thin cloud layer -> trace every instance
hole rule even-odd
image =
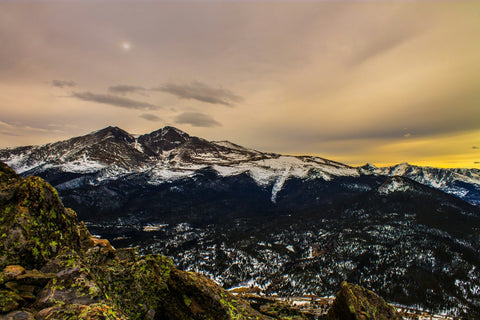
[[[108,91],[113,92],[111,93],[126,95],[124,94],[135,93],[139,93],[144,94],[147,89],[143,87],[139,86],[127,85],[117,85],[115,86],[110,86],[108,89]]]
[[[73,81],[69,80],[52,80],[51,85],[52,83],[52,86],[61,88],[68,87],[75,87],[76,85],[77,84]]]
[[[181,99],[191,99],[212,104],[220,104],[232,107],[237,103],[243,101],[243,98],[226,89],[212,87],[200,82],[196,81],[189,84],[180,84],[168,83],[160,87],[151,90],[166,92],[174,95]]]
[[[180,114],[175,117],[175,123],[180,124],[189,124],[195,127],[214,127],[221,126],[221,124],[215,120],[210,116],[206,114],[197,112],[185,112]]]
[[[105,94],[97,94],[89,92],[73,92],[72,97],[85,101],[89,101],[123,108],[143,110],[149,110],[160,109],[160,107],[149,103],[130,99],[113,95]]]
[[[62,125],[58,125],[49,123],[46,123],[39,119],[29,119],[31,120],[17,121],[0,121],[0,126],[1,134],[12,136],[19,136],[23,135],[28,132],[43,133],[62,132]],[[18,134],[20,132],[23,134]]]
[[[156,122],[161,121],[163,120],[159,117],[153,114],[152,114],[144,113],[146,114],[141,114],[139,117],[149,121]]]

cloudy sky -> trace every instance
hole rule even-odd
[[[448,167],[480,167],[480,1],[191,1],[174,2],[146,1],[4,1],[0,1],[0,147],[41,144],[84,134],[113,124],[135,134],[146,133],[167,125],[175,126],[191,134],[213,140],[228,140],[249,147],[278,153],[318,155],[354,165],[370,162],[379,165],[407,162],[415,164]]]

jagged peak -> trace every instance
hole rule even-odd
[[[368,170],[371,170],[378,169],[378,167],[370,163],[366,163],[366,164],[360,167],[360,168]]]
[[[403,162],[398,164],[397,164],[392,167],[400,168],[404,168],[412,166],[407,162]]]
[[[177,128],[170,126],[164,126],[164,127],[146,134],[141,135],[141,137],[157,138],[162,138],[175,137],[181,137],[184,139],[190,137],[189,134]]]
[[[122,133],[129,134],[129,133],[122,129],[116,126],[108,126],[104,128],[90,133],[91,134],[96,134],[113,133]]]
[[[177,147],[188,141],[191,137],[186,133],[181,130],[170,126],[166,126],[150,133],[139,136],[137,140],[146,150],[150,150],[154,154],[159,154],[164,151],[168,151]]]
[[[171,126],[164,126],[161,130],[165,133],[172,131],[173,131],[179,134],[184,135],[188,135],[187,133],[175,127]]]

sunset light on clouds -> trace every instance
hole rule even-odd
[[[147,133],[167,125],[175,126],[191,134],[212,140],[227,140],[258,150],[297,155],[303,154],[316,155],[353,165],[369,163],[384,165],[405,162],[427,166],[480,168],[480,4],[476,1],[304,1],[147,2],[125,1],[118,3],[107,1],[2,1],[0,8],[0,147],[41,144],[84,134],[111,125],[118,126],[132,133]]]

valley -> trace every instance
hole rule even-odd
[[[116,247],[137,247],[142,254],[159,253],[171,257],[180,269],[197,271],[213,279],[224,287],[252,286],[260,288],[264,294],[286,296],[309,295],[328,296],[333,294],[339,283],[346,280],[373,290],[391,302],[407,307],[451,315],[480,317],[479,255],[480,249],[480,175],[478,170],[425,168],[402,164],[387,168],[379,168],[369,165],[357,168],[326,159],[307,156],[287,156],[248,149],[229,142],[212,142],[191,136],[175,128],[167,127],[145,135],[135,137],[116,127],[109,127],[87,135],[47,145],[0,150],[0,158],[24,176],[39,175],[55,186],[66,206],[74,208],[91,232],[106,238]]]

